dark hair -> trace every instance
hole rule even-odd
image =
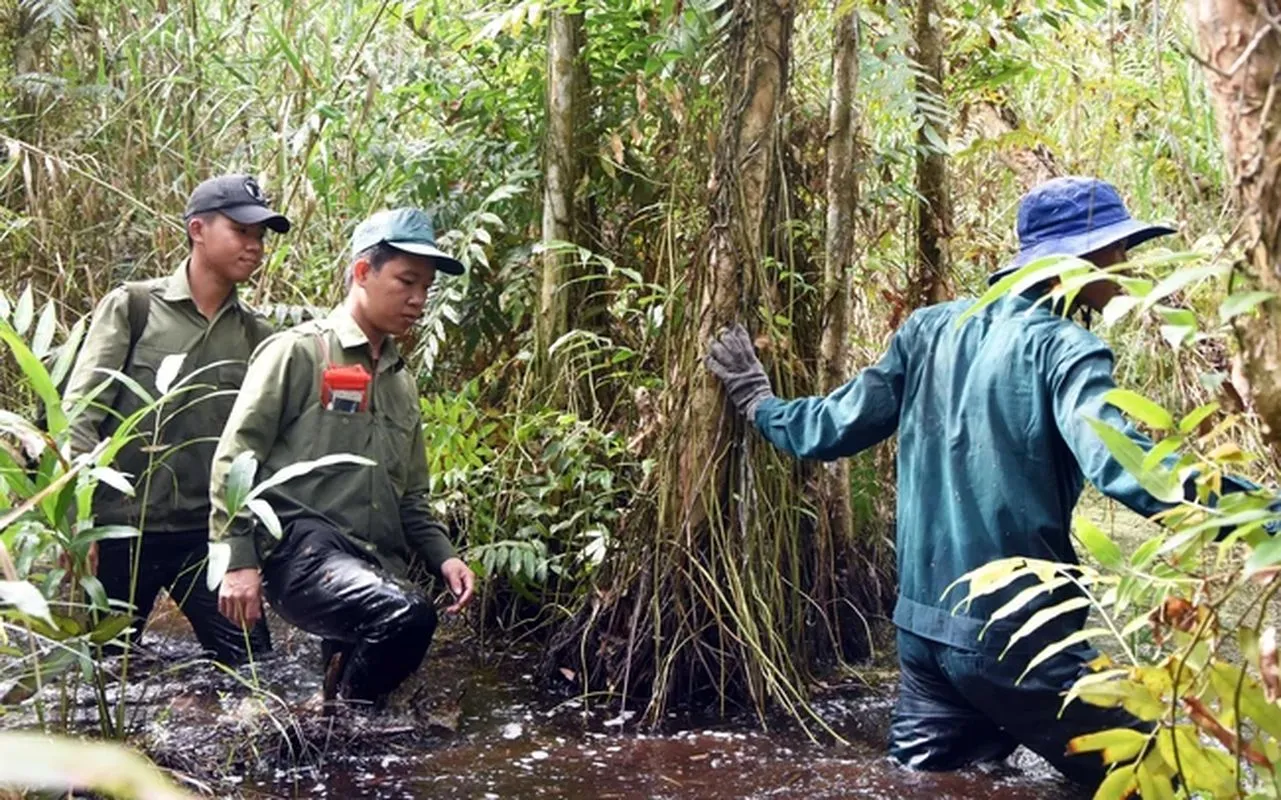
[[[389,261],[401,252],[384,242],[379,242],[357,253],[347,266],[344,273],[344,287],[349,290],[354,279],[354,263],[362,259],[368,261],[372,270],[377,272]]]
[[[189,224],[192,219],[200,219],[206,226],[219,212],[213,211],[195,213],[184,219],[184,230],[186,234],[187,243],[189,251],[195,246],[190,234]]]

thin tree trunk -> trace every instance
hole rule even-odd
[[[572,242],[574,238],[574,193],[578,175],[575,145],[576,126],[579,122],[582,93],[578,84],[583,73],[576,65],[582,37],[582,16],[555,7],[549,16],[546,102],[547,124],[544,159],[544,197],[542,235],[544,248],[535,331],[536,353],[540,363],[547,364],[548,347],[568,330],[567,271],[572,259],[557,243]]]
[[[756,308],[749,295],[762,289],[753,277],[762,255],[766,203],[776,159],[777,118],[786,82],[793,11],[789,0],[756,0],[735,11],[742,29],[728,89],[729,104],[719,138],[712,178],[712,225],[707,265],[698,282],[699,319],[698,342],[708,343],[719,330],[744,316],[742,311]],[[708,492],[719,495],[723,480],[709,480],[708,466],[722,464],[729,449],[730,427],[720,383],[701,369],[687,406],[692,432],[681,463],[679,486],[681,515],[687,525],[696,521],[707,504]]]
[[[1281,298],[1281,161],[1281,99],[1278,95],[1278,79],[1281,75],[1281,37],[1274,22],[1281,14],[1275,1],[1249,2],[1242,0],[1188,0],[1189,17],[1196,27],[1207,66],[1206,75],[1217,114],[1222,145],[1234,183],[1234,195],[1241,213],[1238,234],[1245,245],[1243,256],[1234,266],[1232,291],[1267,291]],[[1233,320],[1255,406],[1263,425],[1263,436],[1274,445],[1281,444],[1281,323],[1278,319],[1278,300],[1265,302],[1258,314],[1242,315]]]
[[[946,154],[938,144],[947,139],[947,128],[937,108],[942,106],[943,66],[943,48],[941,25],[935,0],[918,0],[915,24],[917,59],[924,72],[917,80],[917,94],[923,124],[917,135],[916,177],[917,201],[917,254],[916,273],[906,290],[911,308],[946,299],[949,268],[949,239],[952,233],[952,213],[947,172]]]
[[[854,258],[855,232],[854,214],[857,203],[858,179],[854,154],[855,134],[854,94],[858,78],[858,17],[851,9],[837,18],[832,63],[832,85],[829,101],[829,123],[826,140],[827,154],[827,199],[825,261],[823,280],[823,319],[820,358],[821,392],[831,392],[847,381],[850,357],[851,277]],[[820,525],[826,527],[825,541],[837,544],[850,542],[854,533],[850,496],[850,474],[848,461],[843,459],[826,466],[820,475],[819,493],[827,514],[820,514]],[[836,9],[849,4],[844,0],[836,0]]]

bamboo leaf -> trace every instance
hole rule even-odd
[[[1030,635],[1046,624],[1061,616],[1089,606],[1092,601],[1087,597],[1074,597],[1049,607],[1038,610],[1011,636],[1001,657],[1003,658],[1014,644]]]
[[[1132,796],[1138,787],[1138,780],[1135,766],[1126,766],[1109,772],[1101,783],[1093,796],[1093,800],[1123,800]]]
[[[236,456],[229,470],[226,481],[225,498],[229,516],[235,516],[244,506],[247,500],[251,498],[251,487],[258,468],[257,458],[252,451],[245,450]]]
[[[1159,752],[1154,748],[1150,754],[1141,762],[1137,769],[1139,796],[1147,800],[1174,800],[1175,796],[1174,788],[1169,775],[1169,770]]]
[[[55,436],[61,434],[66,428],[66,419],[57,390],[44,366],[25,344],[15,330],[0,323],[0,337],[8,346],[23,374],[38,397],[45,407],[49,432]]]
[[[280,470],[253,488],[246,499],[252,499],[259,496],[267,490],[313,471],[336,465],[348,464],[360,466],[374,466],[376,462],[366,457],[344,453],[326,455],[314,460],[299,462],[288,466]]]
[[[1078,272],[1095,269],[1091,264],[1075,257],[1065,256],[1048,256],[1033,261],[996,282],[958,318],[956,323],[958,327],[975,314],[1001,297],[1007,294],[1018,294],[1036,285],[1052,278],[1061,277],[1073,272]]]
[[[162,360],[156,371],[155,387],[162,396],[168,394],[173,383],[181,370],[186,354],[181,352],[165,356]]]
[[[1068,636],[1042,649],[1036,656],[1031,659],[1016,683],[1020,683],[1034,668],[1047,660],[1069,648],[1094,636],[1106,636],[1111,632],[1105,628],[1090,628],[1074,632]]]
[[[1121,410],[1130,416],[1142,422],[1150,428],[1161,431],[1167,430],[1174,426],[1174,421],[1172,415],[1158,404],[1143,396],[1130,390],[1117,388],[1107,391],[1103,396],[1103,400]]]
[[[13,314],[12,325],[14,332],[19,336],[24,336],[32,323],[34,314],[34,297],[32,287],[28,285],[20,297]]]
[[[1067,753],[1072,754],[1102,751],[1103,762],[1109,764],[1136,757],[1148,741],[1148,735],[1131,728],[1114,728],[1109,730],[1078,736],[1070,740],[1067,745]]]
[[[1176,503],[1183,499],[1182,486],[1174,475],[1164,468],[1143,469],[1144,451],[1123,432],[1100,420],[1087,417],[1087,421],[1120,465],[1135,478],[1143,488],[1159,500],[1169,503]]]
[[[112,488],[129,497],[135,497],[135,488],[129,477],[113,468],[104,466],[91,469],[88,474],[90,478],[98,481]]]
[[[210,542],[208,546],[208,554],[206,572],[207,589],[212,592],[217,592],[230,564],[231,554],[231,549],[229,544],[225,542]]]
[[[283,534],[281,522],[271,506],[266,500],[259,498],[254,498],[247,501],[247,506],[263,523],[274,538],[281,539]]]
[[[1023,608],[1034,599],[1042,594],[1052,592],[1070,583],[1067,577],[1060,576],[1048,581],[1035,584],[1022,590],[995,611],[991,615],[981,631],[978,638],[981,640],[991,625],[1015,613]]]
[[[62,386],[68,375],[73,365],[86,329],[85,319],[81,317],[72,328],[67,339],[59,348],[57,357],[50,373],[51,379],[55,386]]]
[[[1189,434],[1198,428],[1202,422],[1215,412],[1219,410],[1220,404],[1216,402],[1212,402],[1201,406],[1191,412],[1182,419],[1179,424],[1180,433]]]
[[[1074,532],[1091,556],[1104,566],[1110,569],[1120,569],[1124,564],[1124,556],[1119,546],[1109,538],[1106,533],[1086,517],[1078,516],[1075,521]]]
[[[55,625],[46,599],[34,585],[25,581],[0,580],[0,603],[12,607],[25,616],[46,622],[51,626]]]
[[[1223,300],[1219,308],[1219,315],[1222,322],[1227,323],[1237,316],[1249,313],[1255,310],[1258,306],[1275,298],[1275,293],[1263,291],[1249,291],[1231,294]]]
[[[56,310],[52,302],[47,302],[42,310],[31,344],[31,349],[36,358],[43,359],[49,354],[57,326],[57,319]]]
[[[180,790],[146,759],[133,750],[118,744],[48,736],[32,733],[7,731],[0,734],[0,784],[34,790],[43,789],[65,794],[70,786],[112,797],[130,797],[148,800],[195,800],[194,796]]]

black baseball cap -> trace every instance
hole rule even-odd
[[[251,175],[233,174],[208,179],[199,184],[191,194],[184,212],[184,220],[189,220],[193,215],[209,212],[218,212],[239,223],[249,225],[262,224],[277,233],[287,233],[291,227],[290,221],[283,215],[270,208],[266,197],[258,183]]]

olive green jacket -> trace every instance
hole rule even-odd
[[[99,303],[72,371],[65,394],[69,404],[88,395],[105,382],[109,384],[71,424],[71,450],[74,455],[89,451],[118,427],[118,421],[146,406],[146,401],[107,372],[121,371],[157,398],[157,373],[167,356],[184,356],[167,399],[139,422],[132,441],[121,450],[112,466],[134,478],[136,494],[132,498],[102,483],[93,499],[96,523],[136,525],[148,533],[203,530],[209,517],[208,482],[214,446],[245,374],[247,358],[272,331],[266,320],[241,303],[233,291],[210,321],[201,314],[192,298],[185,259],[171,275],[144,283],[151,295],[145,329],[129,357],[128,293],[124,286],[111,291]]]
[[[374,360],[367,338],[345,307],[339,307],[326,319],[309,322],[269,338],[252,358],[244,385],[217,446],[209,491],[212,504],[211,538],[231,545],[230,570],[258,566],[278,542],[247,508],[232,518],[225,499],[232,462],[243,452],[252,452],[259,463],[255,483],[264,481],[289,465],[333,454],[354,454],[373,460],[373,465],[342,463],[311,470],[263,493],[287,533],[290,522],[304,518],[325,519],[394,574],[405,575],[409,561],[418,555],[433,572],[455,554],[443,526],[432,517],[428,500],[429,481],[417,388],[392,339],[385,340],[380,357]],[[366,409],[352,412],[323,408],[321,402],[322,373],[328,363],[337,366],[362,365],[371,376]]]

